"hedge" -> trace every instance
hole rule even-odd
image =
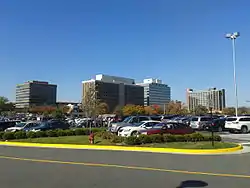
[[[1,140],[5,140],[24,139],[30,138],[49,137],[54,137],[65,136],[84,135],[89,135],[90,131],[88,128],[78,128],[74,130],[73,129],[63,130],[57,129],[59,130],[51,130],[45,131],[31,132],[33,131],[26,132],[22,131],[12,132],[0,132],[0,138]],[[91,131],[95,133],[102,132],[106,129],[100,128],[92,128]]]
[[[161,134],[149,135],[140,135],[137,137],[133,136],[127,137],[120,137],[107,132],[100,132],[95,135],[100,137],[103,139],[107,139],[111,141],[109,142],[116,143],[123,143],[127,145],[137,145],[153,143],[157,143],[176,142],[197,142],[208,141],[212,141],[212,137],[211,136],[203,135],[199,133],[195,133],[186,135],[173,135],[167,134],[159,135]],[[214,135],[214,141],[220,141],[222,140],[220,136],[218,135]]]

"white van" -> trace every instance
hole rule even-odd
[[[250,130],[250,117],[248,116],[242,116],[238,117],[228,117],[226,120],[225,125],[225,129],[228,129],[231,133],[235,132],[248,133]]]

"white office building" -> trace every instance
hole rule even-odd
[[[159,105],[163,110],[165,106],[165,105],[170,102],[171,98],[171,88],[167,85],[162,83],[162,80],[150,78],[151,79],[145,79],[144,78],[143,83],[136,84],[144,87],[144,106]]]

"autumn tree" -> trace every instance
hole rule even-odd
[[[138,105],[128,104],[129,105],[125,105],[122,109],[124,117],[125,116],[136,115],[140,115],[145,114],[145,111],[143,106]]]
[[[153,106],[148,106],[144,107],[145,113],[145,114],[149,115],[153,115],[162,114],[162,110],[159,105],[151,105]]]
[[[97,114],[99,115],[104,114],[108,114],[109,112],[109,106],[106,104],[108,103],[100,102],[97,107]]]
[[[173,114],[184,115],[188,113],[187,109],[183,107],[182,103],[174,101],[169,102],[166,106],[166,114]]]

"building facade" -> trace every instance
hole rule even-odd
[[[91,98],[94,100],[95,98],[107,104],[109,107],[110,113],[114,111],[117,106],[121,107],[128,104],[143,105],[144,100],[143,95],[144,95],[144,91],[143,87],[135,85],[134,79],[120,77],[105,75],[96,75],[95,79],[90,80],[82,82],[82,103],[83,105],[89,103]]]
[[[29,81],[22,84],[18,84],[16,87],[16,108],[29,108],[34,106],[51,105],[56,105],[57,89],[57,85],[51,84],[47,82],[39,81]]]
[[[171,88],[167,85],[162,83],[162,80],[150,78],[151,79],[144,79],[143,82],[136,85],[143,86],[144,90],[144,106],[158,105],[159,106],[163,109],[167,103],[168,104],[171,100]]]
[[[221,111],[226,107],[225,96],[225,89],[217,90],[219,89],[213,88],[209,88],[211,89],[200,91],[195,91],[192,89],[187,89],[186,92],[188,111],[193,111],[196,107],[200,105],[206,107],[207,109],[212,108],[213,111]]]

